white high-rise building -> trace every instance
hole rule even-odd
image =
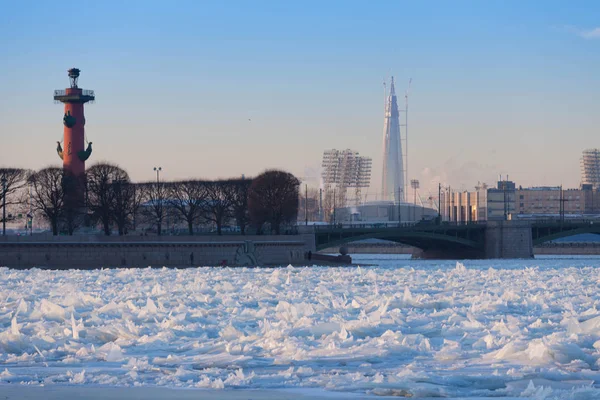
[[[582,155],[581,162],[581,170],[582,176],[581,185],[592,185],[594,189],[600,188],[600,149],[588,149],[584,150]]]
[[[384,122],[383,149],[382,191],[382,200],[395,201],[396,203],[404,201],[405,196],[404,167],[400,131],[400,123],[397,97],[395,93],[394,80],[392,76],[391,81],[390,92],[386,100]]]

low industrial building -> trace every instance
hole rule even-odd
[[[558,217],[567,218],[582,217],[598,215],[600,210],[600,191],[594,188],[592,184],[583,184],[579,189],[564,189],[559,186],[551,187],[533,187],[527,188],[517,187],[513,181],[502,180],[497,182],[497,186],[490,188],[485,185],[477,185],[474,191],[455,192],[448,188],[441,192],[440,200],[442,221],[457,222],[496,221],[516,219],[544,219]]]

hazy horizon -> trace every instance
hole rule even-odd
[[[1,46],[4,61],[0,66],[0,129],[3,141],[0,165],[33,168],[61,164],[54,148],[62,136],[62,105],[53,104],[53,90],[68,87],[67,68],[81,68],[80,87],[96,90],[96,104],[86,105],[86,135],[95,147],[88,165],[104,160],[122,165],[134,180],[154,179],[153,166],[162,166],[162,178],[252,176],[269,167],[286,169],[316,186],[323,150],[350,148],[374,159],[370,193],[376,194],[380,186],[383,119],[383,80],[394,74],[400,98],[411,77],[408,156],[410,178],[420,179],[423,195],[437,190],[437,181],[458,189],[471,189],[478,181],[493,183],[501,173],[523,186],[542,185],[578,186],[580,180],[579,161],[582,149],[600,146],[594,135],[600,120],[598,115],[600,23],[595,16],[600,6],[593,2],[580,2],[577,7],[553,1],[543,5],[499,2],[418,3],[382,2],[229,3],[177,2],[175,6],[154,2],[60,4],[36,2],[5,2],[0,20]]]

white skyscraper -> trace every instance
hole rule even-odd
[[[581,170],[582,178],[581,183],[583,184],[592,185],[594,189],[600,188],[600,149],[595,148],[593,149],[588,149],[584,150],[582,155],[581,162]]]
[[[394,79],[392,76],[391,81],[390,92],[386,100],[384,122],[383,149],[382,191],[382,200],[389,200],[397,202],[403,202],[405,197],[404,167],[401,142],[399,113],[394,84]]]

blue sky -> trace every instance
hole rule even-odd
[[[162,166],[165,179],[251,175],[268,168],[284,168],[306,179],[317,174],[324,148],[351,148],[374,158],[372,193],[379,188],[383,121],[383,79],[394,74],[401,94],[409,78],[413,79],[410,96],[409,177],[421,179],[424,192],[437,186],[437,181],[467,190],[480,181],[493,182],[499,174],[507,174],[520,185],[579,185],[579,154],[584,148],[599,147],[600,39],[600,6],[597,2],[445,1],[394,2],[313,1],[157,2],[149,1],[11,2],[2,0],[0,19],[0,132],[3,141],[0,164],[34,168],[58,163],[54,143],[62,137],[62,106],[53,104],[52,90],[67,87],[66,69],[75,66],[82,70],[79,86],[96,90],[97,102],[86,107],[87,135],[94,144],[93,161],[113,161],[127,169],[134,180],[152,179],[154,166]]]

